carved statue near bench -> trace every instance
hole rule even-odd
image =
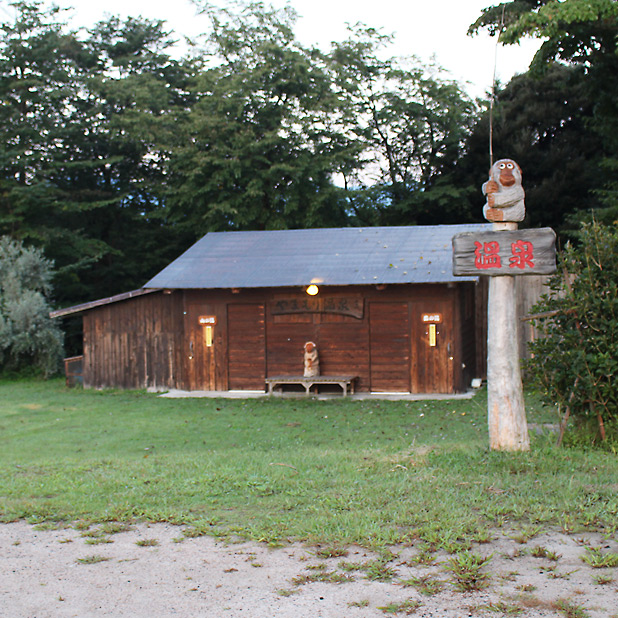
[[[315,377],[320,375],[319,359],[316,344],[311,341],[304,343],[304,377]]]

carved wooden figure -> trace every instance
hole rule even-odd
[[[518,222],[523,220],[525,216],[525,210],[524,199],[525,195],[522,185],[522,173],[518,164],[510,159],[502,159],[493,164],[489,172],[489,180],[483,184],[482,190],[487,199],[483,212],[486,219],[492,222]]]
[[[488,306],[488,355],[487,359],[488,399],[488,418],[490,449],[506,451],[526,451],[530,448],[523,393],[518,346],[518,327],[515,279],[512,275],[490,276]],[[512,159],[501,159],[490,168],[490,179],[481,187],[488,200],[482,212],[488,220],[493,222],[493,231],[517,230],[517,222],[523,220],[525,215],[524,192],[521,184],[522,174],[518,165]]]
[[[316,344],[310,341],[304,344],[304,377],[315,377],[320,375],[319,359]]]

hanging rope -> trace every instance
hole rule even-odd
[[[499,31],[498,34],[495,49],[493,75],[492,79],[489,116],[489,146],[490,168],[492,167],[494,162],[493,143],[493,114],[495,94],[495,88],[497,67],[498,49],[500,41],[500,36],[504,28],[505,6],[503,4]]]

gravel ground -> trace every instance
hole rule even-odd
[[[366,618],[409,615],[421,617],[460,618],[470,616],[503,616],[591,618],[618,617],[618,568],[592,568],[581,559],[589,545],[605,552],[618,552],[618,543],[596,534],[579,535],[542,534],[521,544],[500,530],[491,542],[473,548],[474,553],[492,557],[483,571],[489,578],[489,586],[480,592],[458,592],[453,583],[453,574],[445,569],[449,555],[436,553],[437,564],[418,564],[419,547],[394,547],[386,567],[391,569],[391,581],[368,580],[367,564],[379,556],[360,547],[350,547],[342,557],[320,558],[318,548],[294,544],[276,550],[256,543],[224,543],[208,537],[186,538],[178,526],[162,524],[133,526],[131,530],[101,537],[88,536],[76,529],[42,530],[22,522],[0,525],[0,618],[128,617],[135,618],[164,618],[178,616],[185,618]],[[427,595],[409,580],[421,578],[431,582],[442,582],[440,591]]]

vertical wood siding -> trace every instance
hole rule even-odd
[[[354,286],[322,289],[323,297],[353,298],[363,307],[362,316],[315,312],[279,314],[273,309],[281,299],[304,301],[304,292],[298,289],[214,290],[175,291],[171,294],[155,293],[95,308],[84,313],[84,384],[89,387],[154,388],[179,388],[189,390],[264,390],[264,377],[279,375],[303,375],[303,347],[306,341],[315,341],[319,350],[321,373],[330,375],[345,374],[358,376],[358,391],[427,392],[452,392],[465,388],[461,364],[478,366],[478,327],[473,285],[462,286],[430,285],[390,286],[380,290],[373,286]],[[438,326],[437,346],[429,347],[422,312],[442,312],[443,320]],[[212,345],[206,346],[204,326],[199,323],[200,315],[215,318]]]
[[[228,374],[229,378],[228,389],[233,390],[260,390],[264,389],[266,373],[265,306],[261,303],[253,303],[251,304],[231,304],[227,305],[228,339]]]
[[[182,377],[179,372],[180,364],[179,346],[182,339],[182,298],[180,294],[161,294],[144,296],[96,308],[85,313],[83,319],[84,341],[84,386],[98,388],[114,387],[119,388],[143,388],[150,387],[158,389],[175,388]]]
[[[539,301],[541,296],[549,293],[548,283],[551,276],[545,275],[516,277],[517,310],[517,314],[520,319],[533,313],[532,308]],[[531,321],[519,321],[519,350],[520,358],[525,359],[529,359],[530,355],[528,343],[535,340],[538,336],[537,330]]]
[[[404,302],[393,303],[371,302],[369,308],[370,332],[370,382],[371,390],[375,392],[410,392],[410,345],[409,304]]]
[[[477,356],[477,330],[475,322],[476,318],[475,303],[475,283],[467,283],[459,286],[456,304],[456,308],[458,308],[459,328],[456,326],[455,330],[461,332],[461,357],[459,361],[462,365],[462,383],[458,387],[458,391],[470,386],[472,379],[481,375],[477,371],[476,354]]]

